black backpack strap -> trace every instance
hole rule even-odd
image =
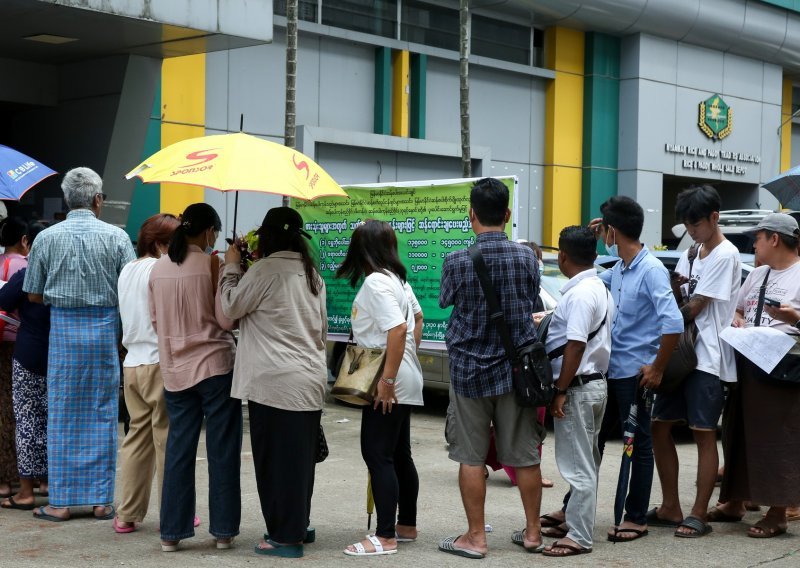
[[[768,278],[772,268],[768,268],[765,276],[761,286],[760,285],[758,302],[753,326],[760,326],[761,320],[764,304],[765,294]]]
[[[587,338],[586,344],[588,344],[601,330],[605,324],[609,312],[608,307],[606,312],[598,327],[592,332],[591,332]],[[552,360],[557,358],[563,356],[564,352],[566,348],[566,344],[565,344],[558,347],[547,353],[548,359]],[[608,290],[606,290],[607,296],[608,298]]]
[[[506,352],[507,358],[511,361],[517,360],[517,351],[513,342],[500,305],[488,273],[488,269],[486,265],[481,251],[476,243],[469,247],[468,250],[485,297],[488,305],[490,321],[495,325]]]

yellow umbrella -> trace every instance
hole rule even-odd
[[[347,195],[328,173],[310,158],[294,149],[247,134],[239,132],[231,134],[207,136],[183,140],[164,148],[145,160],[125,176],[129,179],[137,176],[145,183],[178,183],[206,187],[221,191],[251,191],[276,194],[307,200],[323,197]]]

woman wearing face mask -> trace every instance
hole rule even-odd
[[[158,214],[147,219],[141,226],[137,240],[138,259],[126,265],[121,271],[118,282],[119,304],[123,335],[122,342],[127,351],[123,366],[125,400],[130,416],[130,430],[126,436],[120,452],[121,470],[121,498],[113,524],[114,530],[121,534],[133,532],[146,515],[150,498],[153,473],[157,474],[160,488],[163,483],[164,457],[169,422],[163,393],[164,385],[159,366],[157,337],[149,317],[148,300],[149,277],[157,260],[166,253],[171,236],[180,223],[174,215]]]
[[[17,481],[18,477],[15,444],[15,425],[12,400],[12,357],[17,334],[17,327],[0,320],[0,497],[7,498],[12,495],[11,483]],[[0,222],[0,246],[5,247],[5,253],[0,255],[0,280],[6,282],[17,272],[27,266],[28,243],[26,233],[27,223],[18,217],[9,217]]]
[[[38,479],[40,495],[46,495],[48,470],[47,457],[47,362],[49,327],[49,307],[42,304],[32,303],[22,289],[27,265],[26,256],[34,239],[45,227],[39,223],[27,224],[17,218],[10,218],[0,225],[0,242],[6,242],[6,253],[0,256],[0,268],[15,273],[0,290],[0,308],[23,322],[18,334],[8,324],[3,331],[3,342],[0,346],[4,357],[0,365],[0,468],[0,479],[10,480],[19,474],[20,488],[15,495],[5,494],[0,507],[7,509],[34,510],[34,484]],[[16,461],[10,463],[8,455],[16,448]],[[13,348],[13,361],[6,358],[9,348]],[[5,405],[11,405],[13,383],[13,415]],[[10,488],[3,488],[4,492],[10,492]],[[15,440],[15,421],[16,417],[16,445]]]
[[[169,243],[167,255],[156,261],[149,278],[149,304],[150,318],[157,335],[160,366],[169,421],[160,514],[161,550],[168,552],[177,550],[179,541],[194,536],[192,522],[195,505],[195,462],[201,427],[205,416],[209,475],[210,533],[215,537],[217,549],[229,549],[239,530],[241,511],[240,478],[240,458],[242,434],[241,401],[230,398],[235,350],[231,329],[234,323],[223,315],[219,289],[220,259],[203,253],[216,242],[221,226],[220,218],[210,205],[199,203],[187,207]]]

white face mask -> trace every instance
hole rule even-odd
[[[611,256],[619,257],[618,250],[618,246],[616,243],[616,231],[614,228],[614,243],[612,244],[604,243],[606,248],[607,253]]]

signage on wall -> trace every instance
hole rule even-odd
[[[698,125],[701,131],[709,138],[716,141],[724,139],[731,133],[733,125],[733,111],[731,107],[727,105],[720,95],[715,94],[699,104],[699,116]]]
[[[683,169],[710,172],[726,173],[744,176],[747,172],[747,164],[760,165],[761,157],[757,155],[718,149],[666,143],[664,150],[668,153],[688,156],[680,161]]]

